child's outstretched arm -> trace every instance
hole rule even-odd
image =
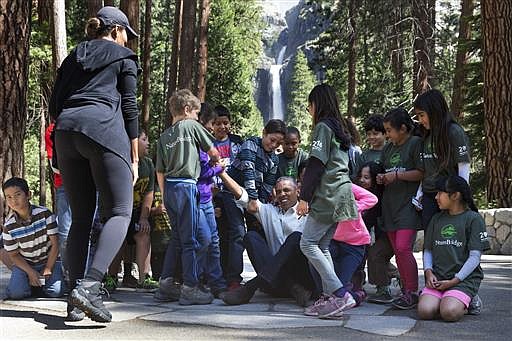
[[[224,185],[228,190],[234,194],[236,200],[238,200],[242,197],[243,191],[242,187],[238,185],[238,183],[234,180],[224,171],[219,174],[219,176],[222,180]]]

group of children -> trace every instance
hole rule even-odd
[[[281,176],[291,177],[300,183],[300,197],[294,208],[297,219],[305,219],[299,247],[308,262],[319,294],[305,310],[305,315],[339,319],[344,311],[364,302],[391,304],[398,309],[411,309],[418,306],[418,316],[423,319],[441,318],[451,321],[458,320],[474,304],[479,303],[478,290],[483,274],[479,265],[482,252],[488,247],[484,223],[473,202],[469,185],[469,146],[463,130],[452,118],[442,94],[434,89],[419,96],[413,104],[419,127],[404,108],[391,109],[386,115],[372,115],[366,121],[364,127],[369,148],[360,154],[347,120],[342,118],[334,88],[322,83],[313,89],[308,98],[308,109],[314,122],[309,154],[300,149],[300,132],[278,120],[269,120],[260,137],[250,137],[244,141],[230,132],[230,113],[221,105],[214,109],[198,100],[189,90],[179,90],[172,96],[169,105],[173,124],[161,134],[156,146],[156,163],[145,157],[139,164],[139,178],[135,184],[133,212],[127,239],[135,242],[139,278],[135,287],[155,291],[154,300],[162,302],[179,301],[181,305],[207,304],[242,286],[244,239],[247,230],[262,231],[260,224],[253,216],[260,204],[275,202],[273,189]],[[29,296],[32,288],[43,286],[45,294],[56,297],[64,294],[65,287],[58,249],[59,241],[55,218],[46,208],[31,205],[28,186],[23,179],[13,178],[4,183],[2,189],[12,215],[6,219],[3,229],[3,244],[14,266],[7,293],[10,298],[17,299]],[[416,231],[425,230],[424,256],[425,288],[419,293],[417,264],[413,254]],[[221,182],[227,173],[248,195],[247,204],[241,207],[237,199]],[[106,278],[112,289],[116,286],[119,264],[117,260],[111,266]],[[139,155],[146,156],[148,149],[147,135],[142,131],[139,135]],[[369,282],[376,286],[376,293],[367,297],[364,287],[366,264]],[[401,295],[393,298],[389,287],[393,277],[401,284]],[[395,256],[397,268],[389,261]],[[282,145],[282,154],[275,153]]]

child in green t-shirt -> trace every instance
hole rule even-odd
[[[157,144],[157,157],[156,168],[158,184],[162,192],[165,206],[173,228],[171,240],[167,248],[160,281],[160,286],[154,297],[158,301],[179,301],[181,305],[202,304],[210,304],[214,298],[211,293],[203,290],[199,285],[197,256],[196,251],[198,243],[197,239],[199,215],[197,180],[200,174],[199,149],[207,152],[212,162],[217,162],[219,158],[218,150],[213,146],[213,138],[197,120],[201,104],[198,98],[194,96],[190,90],[183,89],[175,92],[169,102],[169,107],[173,121],[172,126],[165,130],[160,137]],[[182,260],[183,286],[179,289],[174,279],[178,257]]]
[[[306,152],[300,149],[301,137],[299,130],[295,127],[289,126],[287,128],[283,146],[283,153],[279,154],[279,161],[277,178],[284,176],[288,176],[294,178],[296,181],[299,176],[299,169],[305,167],[309,156]]]
[[[459,175],[469,182],[470,166],[469,142],[464,130],[455,120],[442,93],[436,89],[432,89],[418,96],[414,103],[414,111],[422,129],[423,137],[423,143],[421,154],[424,165],[424,177],[418,197],[421,197],[422,210],[421,211],[423,228],[427,228],[429,222],[432,216],[439,211],[435,198],[435,181],[441,177]]]
[[[309,212],[301,239],[300,246],[303,253],[320,275],[322,282],[322,288],[317,288],[325,294],[311,306],[306,308],[304,314],[311,316],[317,316],[322,318],[340,316],[344,310],[353,307],[356,303],[353,297],[343,287],[335,272],[333,264],[329,251],[329,245],[336,228],[336,223],[345,220],[356,219],[358,215],[352,190],[352,184],[349,177],[349,161],[348,152],[350,145],[350,137],[347,133],[347,128],[339,110],[339,106],[335,90],[327,84],[323,84],[314,87],[308,98],[308,109],[313,118],[313,133],[309,159],[304,175],[299,203],[296,210],[299,215],[303,216]]]
[[[483,276],[483,272],[480,266],[480,259],[482,252],[489,248],[488,239],[484,221],[474,203],[468,183],[461,176],[452,176],[438,180],[434,188],[438,191],[435,199],[442,211],[433,216],[426,231],[423,258],[425,277],[425,287],[422,292],[418,306],[418,314],[421,319],[431,320],[439,316],[446,321],[457,321],[466,313],[472,299],[477,293]]]
[[[401,278],[404,286],[402,295],[393,301],[393,307],[400,309],[413,309],[417,303],[418,278],[417,265],[412,249],[416,236],[416,232],[420,225],[420,218],[411,200],[416,193],[420,181],[423,175],[422,168],[423,167],[419,153],[421,145],[421,138],[412,135],[414,124],[407,111],[402,108],[396,108],[387,113],[384,119],[384,125],[389,142],[382,151],[381,162],[385,172],[376,176],[377,183],[385,185],[382,203],[383,231],[385,231],[393,248]]]

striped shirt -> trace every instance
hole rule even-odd
[[[58,234],[58,229],[55,217],[49,209],[39,206],[31,205],[31,216],[29,221],[22,221],[15,212],[6,220],[2,235],[5,251],[13,251],[18,250],[21,256],[31,265],[38,265],[44,263],[48,257],[51,244],[49,236]]]
[[[245,188],[250,199],[258,199],[263,203],[269,202],[273,187],[276,183],[279,160],[277,155],[273,152],[267,153],[262,146],[262,139],[258,137],[250,137],[243,144],[240,151],[231,166],[228,170],[228,174],[241,186]]]

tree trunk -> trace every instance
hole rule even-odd
[[[104,6],[114,6],[114,0],[104,0]]]
[[[54,0],[53,14],[54,30],[54,35],[55,35],[53,40],[54,44],[54,62],[55,60],[54,70],[56,71],[60,66],[67,55],[67,38],[66,33],[65,10],[65,0]]]
[[[467,43],[471,36],[471,28],[469,22],[469,18],[473,15],[474,4],[474,0],[461,0],[461,13],[459,23],[459,31],[456,58],[456,63],[454,73],[453,85],[451,103],[451,110],[458,118],[462,117],[463,104],[465,95],[464,83],[465,81],[465,66],[467,62]]]
[[[45,59],[39,61],[40,65],[38,70],[42,71],[39,73],[40,95],[41,102],[40,109],[39,162],[39,204],[45,206],[46,206],[46,190],[47,164],[45,134],[47,120],[48,107],[47,103],[49,102],[52,81],[51,79],[53,73],[46,70],[52,70]],[[53,38],[52,21],[53,12],[52,3],[47,1],[37,1],[38,19],[38,26],[44,35],[49,39],[51,44],[53,44]]]
[[[192,90],[193,82],[193,73],[194,63],[193,63],[195,52],[196,13],[196,0],[187,0],[182,3],[183,8],[182,17],[181,43],[180,46],[179,57],[180,61],[179,66],[178,89],[188,89]]]
[[[354,109],[356,91],[356,63],[357,55],[356,46],[357,38],[356,17],[357,13],[356,0],[350,0],[349,7],[349,26],[350,31],[349,40],[348,63],[348,80],[347,103],[347,115],[352,121],[354,118],[355,107]]]
[[[32,1],[22,1],[0,0],[0,44],[2,53],[0,53],[0,102],[2,117],[0,121],[0,183],[14,176],[23,176],[23,167],[24,155],[23,150],[27,111],[27,99],[29,48],[29,42],[31,30],[31,20]],[[3,192],[0,192],[0,216],[3,217],[4,206],[3,197]]]
[[[143,118],[142,123],[143,127],[147,129],[149,121],[150,113],[150,65],[151,43],[151,18],[152,0],[146,0],[145,5],[145,18],[143,58],[142,66],[143,70],[142,77],[143,75],[142,84],[142,114]]]
[[[402,15],[401,1],[394,1],[394,8],[392,12],[392,17],[393,23],[391,31],[392,35],[390,40],[391,46],[391,64],[393,73],[397,82],[397,86],[396,90],[399,92],[403,92],[404,82],[404,60],[401,22],[403,18]]]
[[[499,207],[512,207],[512,85],[509,78],[512,73],[512,20],[512,2],[499,0],[482,0],[483,51],[484,81],[484,101],[485,123],[486,149],[487,187],[487,198],[489,203],[494,203]]]
[[[103,0],[87,0],[87,12],[88,18],[95,17],[96,17],[97,12],[103,7]],[[56,1],[58,0],[53,0]]]
[[[413,98],[422,93],[430,89],[432,85],[433,77],[434,35],[435,13],[435,0],[416,0],[412,2],[412,8],[414,39],[413,49],[414,53],[413,76]]]
[[[130,26],[139,34],[139,0],[120,0],[120,8],[126,15],[128,19]],[[138,52],[138,38],[128,41],[127,46],[129,48],[136,53]]]
[[[179,65],[179,57],[181,45],[181,37],[183,10],[183,0],[176,0],[175,9],[174,27],[173,32],[172,45],[171,60],[169,68],[169,76],[167,95],[167,102],[168,102],[173,93],[176,91],[177,85]],[[170,121],[166,121],[166,128],[170,123]],[[166,115],[167,117],[170,115]]]
[[[197,96],[201,102],[205,102],[206,92],[206,83],[207,63],[208,47],[207,43],[208,29],[208,22],[211,8],[210,5],[210,0],[201,0],[201,17],[199,33],[198,42],[199,47],[198,50],[197,80]]]

